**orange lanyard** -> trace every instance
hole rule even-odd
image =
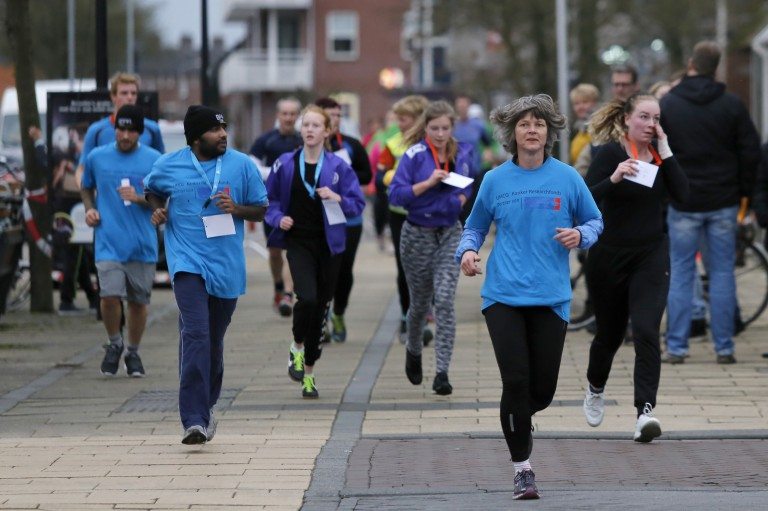
[[[428,137],[427,136],[426,141],[431,151],[435,165],[435,168],[441,168],[439,161],[438,153],[436,149]],[[446,161],[443,166],[443,170],[447,172],[449,171],[449,164],[446,157]]]
[[[653,157],[654,163],[658,166],[660,166],[662,162],[660,156],[654,147],[649,143],[648,148]],[[633,159],[639,160],[638,155],[638,150],[636,144],[626,136],[628,142]]]

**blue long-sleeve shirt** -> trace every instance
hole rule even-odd
[[[579,248],[586,249],[595,243],[603,228],[601,214],[583,179],[575,169],[552,157],[547,157],[542,166],[535,169],[523,169],[510,160],[487,173],[483,180],[474,206],[465,226],[455,257],[458,264],[467,250],[479,251],[493,221],[497,226],[496,241],[486,266],[486,278],[481,291],[483,310],[496,302],[512,306],[549,306],[565,321],[569,320],[571,293],[569,265],[569,251],[554,239],[556,228],[576,228],[582,233]]]

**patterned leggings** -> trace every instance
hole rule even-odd
[[[420,227],[407,222],[403,226],[400,246],[402,262],[409,290],[410,302],[407,317],[407,328],[408,332],[407,347],[408,351],[417,355],[422,352],[422,334],[426,321],[426,316],[432,302],[436,323],[435,345],[436,359],[436,372],[447,372],[452,355],[456,329],[454,302],[460,267],[453,260],[461,235],[461,227],[458,222],[451,227],[439,228]]]

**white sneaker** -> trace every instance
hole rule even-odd
[[[661,428],[660,421],[653,416],[653,410],[650,404],[646,403],[642,414],[638,417],[634,434],[634,441],[644,443],[650,442],[655,438],[661,436]]]
[[[602,423],[605,411],[605,392],[593,393],[587,388],[586,394],[583,405],[583,410],[588,424],[592,427],[597,427]]]

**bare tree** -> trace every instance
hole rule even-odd
[[[28,0],[7,0],[6,31],[9,39],[15,66],[16,87],[18,96],[20,124],[26,181],[25,187],[29,190],[45,189],[47,183],[46,170],[38,165],[34,153],[33,141],[26,135],[30,126],[39,126],[39,114],[36,100],[32,45]],[[31,290],[31,311],[36,312],[53,312],[53,300],[50,256],[42,252],[35,243],[30,242]],[[50,232],[51,219],[46,201],[39,202],[30,200],[29,205],[40,235],[47,237]]]

